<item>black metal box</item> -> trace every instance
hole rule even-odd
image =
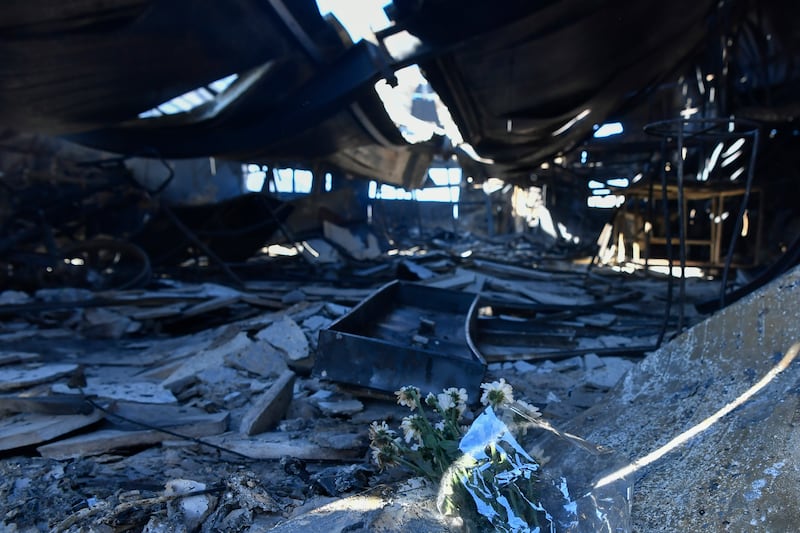
[[[476,324],[478,299],[476,295],[394,280],[381,288],[319,334],[319,347],[313,373],[322,378],[361,388],[390,392],[398,391],[402,386],[411,385],[419,387],[424,394],[431,392],[437,393],[448,387],[462,387],[466,389],[472,401],[476,400],[486,367],[486,362],[474,346],[471,334]]]

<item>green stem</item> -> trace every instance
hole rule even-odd
[[[411,469],[417,473],[422,475],[434,481],[438,481],[433,475],[433,473],[424,469],[415,463],[399,457],[395,459],[399,464],[403,465]]]

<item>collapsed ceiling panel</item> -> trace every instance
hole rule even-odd
[[[414,158],[374,91],[374,83],[389,73],[379,47],[363,42],[353,46],[321,17],[314,1],[293,2],[240,0],[223,4],[118,2],[68,4],[37,17],[35,7],[8,5],[0,38],[0,52],[8,60],[0,75],[0,114],[3,125],[20,130],[66,135],[80,143],[120,153],[156,155],[169,158],[212,156],[251,161],[324,162],[354,174],[371,176],[404,160],[432,159],[434,144],[414,147]],[[233,74],[239,78],[209,101],[176,115],[138,117],[173,98],[199,88],[212,95],[214,81]],[[386,173],[385,179],[406,187],[418,187],[425,175],[414,164],[411,176],[404,167]],[[359,150],[374,151],[370,165],[354,154]]]
[[[426,76],[451,110],[465,138],[480,155],[506,167],[525,169],[556,152],[568,150],[591,134],[594,126],[637,100],[639,96],[672,73],[707,37],[714,1],[668,3],[631,1],[614,3],[581,1],[532,3],[509,0],[498,3],[439,1],[417,2],[395,1],[397,24],[421,39],[425,48],[446,51],[423,57],[420,64]]]

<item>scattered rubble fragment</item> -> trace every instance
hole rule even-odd
[[[432,258],[385,257],[381,260],[412,280],[386,284],[386,268],[361,278],[358,288],[329,282],[304,283],[252,281],[239,288],[171,281],[158,288],[90,292],[50,290],[27,295],[0,293],[0,315],[10,319],[0,327],[0,445],[3,479],[0,496],[6,499],[5,526],[77,531],[81,528],[123,527],[143,531],[267,530],[292,531],[310,527],[358,527],[373,531],[396,531],[401,522],[421,531],[447,530],[431,501],[432,487],[400,485],[410,476],[376,469],[369,461],[368,426],[373,419],[398,423],[404,415],[394,401],[391,386],[420,381],[418,370],[456,347],[479,363],[474,373],[453,372],[447,386],[466,386],[468,380],[507,380],[517,396],[557,425],[567,425],[606,400],[640,366],[640,358],[656,350],[659,336],[675,332],[674,312],[663,314],[667,286],[659,277],[628,284],[621,275],[563,267],[542,272],[491,259],[454,259],[438,251]],[[37,490],[58,495],[45,518],[25,512]],[[371,372],[388,361],[391,381],[353,381],[358,372]],[[414,351],[430,354],[429,362],[415,368],[402,359]],[[327,512],[355,502],[371,507],[334,516]],[[702,319],[687,300],[685,318],[696,323]],[[402,287],[405,295],[384,299],[386,287]],[[60,478],[39,475],[47,469],[66,472]],[[343,334],[355,339],[348,345],[338,337]]]

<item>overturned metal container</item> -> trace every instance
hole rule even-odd
[[[478,305],[477,295],[394,280],[381,288],[319,334],[319,348],[313,373],[322,378],[360,388],[391,393],[407,385],[418,386],[424,394],[431,392],[437,393],[448,387],[464,387],[473,401],[477,399],[487,364],[474,345],[471,333],[476,326]]]

